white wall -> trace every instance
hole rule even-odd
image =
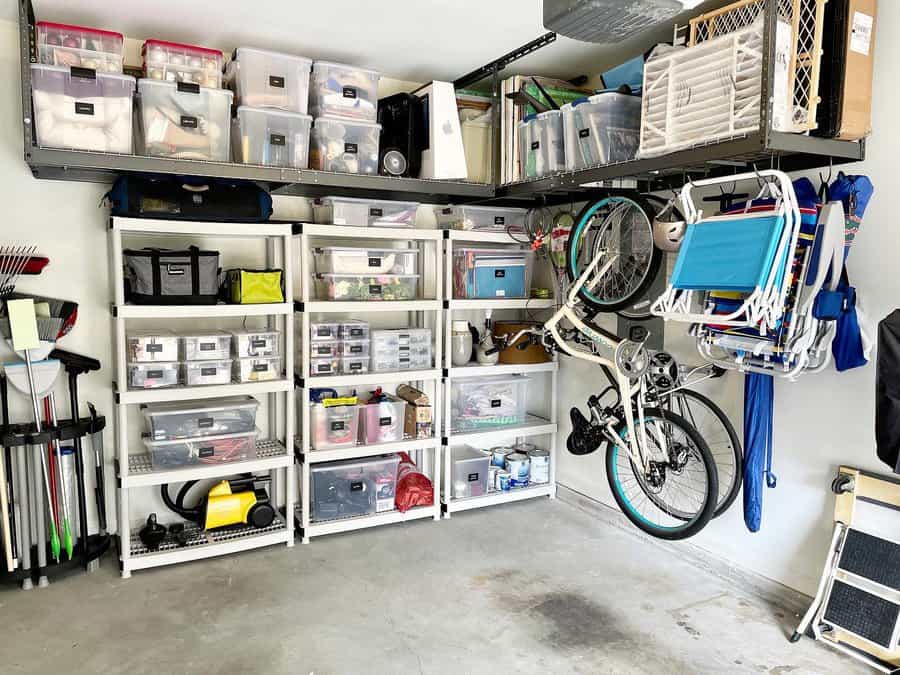
[[[776,381],[774,470],[778,478],[778,488],[764,491],[762,531],[751,535],[743,524],[740,497],[728,513],[713,522],[691,542],[735,564],[812,595],[815,589],[833,525],[833,497],[829,487],[839,465],[843,464],[885,473],[889,469],[876,458],[874,439],[874,365],[872,361],[867,367],[840,374],[832,368],[822,374],[805,376],[795,383]],[[900,30],[900,2],[880,2],[877,32],[873,125],[875,132],[867,146],[867,161],[846,167],[846,172],[869,174],[876,191],[849,258],[849,271],[870,320],[870,327],[900,305],[900,282],[896,262],[900,236],[892,206],[898,183],[897,179],[900,138],[894,125],[900,99],[896,86],[896,69],[900,63],[900,44],[893,39]],[[561,452],[558,481],[614,507],[606,482],[602,456],[576,457]],[[568,411],[573,404],[584,407],[587,396],[595,389],[594,379],[586,377],[578,364],[563,363],[560,380],[563,384],[560,443],[562,449],[569,430]],[[712,390],[714,399],[726,408],[738,429],[742,420],[743,376],[730,374]],[[682,326],[673,324],[666,326],[666,347],[689,362],[699,362]],[[818,176],[809,175],[818,186]]]

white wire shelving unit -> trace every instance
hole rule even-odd
[[[476,363],[459,366],[452,366],[450,339],[453,319],[460,314],[467,316],[488,311],[514,311],[518,314],[555,309],[556,299],[510,298],[484,299],[453,299],[453,252],[456,244],[489,248],[524,248],[528,245],[518,241],[505,232],[489,232],[449,230],[444,231],[444,291],[446,296],[444,318],[444,396],[443,423],[445,434],[442,439],[442,504],[445,517],[457,512],[540,497],[556,498],[556,447],[558,388],[558,364],[555,360],[546,363],[481,365]],[[543,415],[528,414],[524,422],[517,425],[489,427],[476,431],[454,431],[452,427],[452,384],[455,379],[485,377],[494,375],[529,375],[535,378],[538,386],[549,384],[549,398],[544,399]],[[550,452],[549,482],[505,491],[493,490],[482,496],[458,498],[452,496],[453,450],[468,445],[483,449],[531,439]]]
[[[305,544],[313,537],[424,519],[439,520],[441,515],[440,489],[441,387],[442,322],[443,302],[441,277],[442,231],[407,228],[356,227],[303,223],[295,225],[295,255],[299,256],[298,300],[293,306],[300,315],[297,325],[300,350],[297,361],[297,407],[298,435],[294,450],[300,464],[299,493],[296,517]],[[310,409],[310,389],[349,387],[364,390],[368,387],[397,385],[407,383],[429,393],[433,412],[434,437],[425,439],[411,439],[375,445],[357,445],[346,449],[313,450]],[[406,451],[416,461],[417,467],[432,479],[435,495],[433,504],[413,508],[404,513],[394,510],[362,516],[320,521],[311,520],[311,468],[320,463],[367,458]],[[431,369],[310,376],[309,326],[315,321],[373,318],[385,323],[382,317],[386,312],[400,325],[384,324],[384,328],[427,327],[432,328],[434,365]],[[419,278],[417,299],[405,301],[336,301],[317,299],[313,280],[315,247],[328,246],[391,248],[399,245],[418,249]]]
[[[120,570],[124,579],[137,570],[224,555],[276,544],[294,545],[293,519],[279,515],[270,527],[259,529],[244,525],[209,531],[187,524],[184,546],[165,541],[158,550],[147,550],[132,527],[130,491],[192,480],[224,478],[237,474],[268,472],[272,479],[270,484],[272,504],[290,514],[294,511],[295,464],[290,449],[294,435],[293,396],[293,357],[292,226],[287,223],[222,223],[110,217],[109,242],[114,301],[112,307],[115,355],[116,453]],[[265,267],[283,269],[285,303],[259,305],[210,305],[186,306],[134,305],[125,303],[123,271],[123,238],[149,238],[194,237],[266,241]],[[281,330],[284,373],[279,379],[261,382],[139,390],[127,388],[127,326],[131,320],[158,321],[158,328],[180,328],[180,322],[201,319],[236,320],[245,317],[266,317],[268,329]],[[258,440],[256,457],[245,461],[188,467],[164,471],[154,470],[147,452],[131,447],[128,418],[139,411],[138,406],[145,403],[198,400],[234,395],[250,395],[267,400],[269,438]]]

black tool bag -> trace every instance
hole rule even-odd
[[[878,457],[896,473],[900,473],[900,406],[900,310],[895,310],[878,324],[878,347],[876,372],[875,431]]]
[[[219,251],[203,251],[193,246],[186,250],[167,250],[147,248],[140,250],[124,250],[123,254],[126,301],[136,304],[182,305],[195,305],[216,304],[218,296]]]
[[[227,222],[267,222],[272,214],[272,200],[270,195],[255,183],[228,179],[175,176],[155,176],[128,175],[119,177],[106,197],[110,205],[112,216],[139,217]]]

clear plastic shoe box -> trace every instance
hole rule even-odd
[[[368,358],[370,350],[370,342],[367,338],[366,340],[343,340],[338,346],[338,354],[344,357],[351,357],[355,358],[364,357]]]
[[[340,373],[341,363],[340,358],[336,357],[316,358],[310,358],[310,373],[311,377],[329,375],[335,375]]]
[[[333,172],[374,175],[378,173],[380,131],[382,127],[378,123],[351,120],[324,116],[315,118],[310,136],[309,169]]]
[[[368,356],[362,357],[345,357],[341,358],[341,373],[346,375],[366,373],[369,372],[369,368],[370,360]]]
[[[440,228],[447,229],[482,231],[499,231],[504,232],[510,229],[514,231],[524,231],[528,209],[505,207],[461,206],[441,206],[434,209],[437,223]]]
[[[151,39],[144,42],[142,49],[143,69],[145,77],[152,80],[195,83],[202,87],[221,88],[222,76],[223,55],[221,51],[199,46]]]
[[[417,275],[418,250],[414,249],[388,249],[337,247],[315,248],[315,259],[316,269],[319,273],[344,275],[349,274],[369,275],[380,274]]]
[[[311,341],[335,341],[339,339],[342,324],[330,322],[320,322],[318,323],[312,323],[310,329],[310,337]]]
[[[247,330],[231,331],[232,339],[232,355],[239,358],[275,356],[279,353],[280,332],[263,330],[257,331]]]
[[[147,404],[141,407],[151,439],[156,441],[252,432],[256,427],[256,418],[259,402],[251,396],[237,396],[191,402],[187,401]]]
[[[176,386],[180,384],[181,363],[176,362],[157,362],[153,363],[131,363],[126,366],[129,389],[151,389]]]
[[[179,338],[174,332],[163,330],[154,330],[152,331],[131,331],[126,335],[127,353],[127,361],[131,363],[152,362],[173,362],[179,359]]]
[[[344,340],[368,340],[370,335],[369,324],[364,321],[355,320],[353,321],[347,321],[340,324],[339,333],[340,337]]]
[[[313,342],[310,344],[309,351],[310,357],[316,359],[322,359],[341,356],[341,343],[336,341],[334,342]]]
[[[187,386],[222,385],[231,383],[232,379],[232,359],[228,359],[204,361],[189,361],[184,363],[185,382]]]
[[[282,359],[279,357],[249,357],[249,358],[234,359],[234,380],[241,383],[276,380],[282,378]]]
[[[312,74],[310,80],[310,112],[314,117],[331,116],[355,119],[368,122],[375,122],[377,115],[378,89],[380,74],[375,71],[362,69],[351,65],[322,61],[314,61],[312,68]]]
[[[388,395],[384,401],[377,403],[363,403],[360,407],[360,427],[359,432],[361,442],[368,445],[394,442],[403,440],[406,401]]]
[[[260,108],[273,108],[289,112],[306,114],[308,110],[311,60],[305,57],[248,47],[240,47],[235,50],[226,70],[225,77],[226,84],[235,91],[238,105]]]
[[[219,330],[202,333],[181,333],[181,359],[185,361],[202,360],[206,361],[226,359],[231,358],[232,348],[232,335],[228,332]]]
[[[305,169],[308,165],[309,141],[312,118],[303,114],[240,106],[232,123],[232,145],[235,162],[257,165]]]
[[[151,457],[151,462],[154,469],[170,469],[201,464],[214,464],[247,460],[256,457],[256,441],[259,431],[254,429],[253,431],[231,434],[175,440],[156,441],[145,438],[144,443]]]
[[[144,78],[138,81],[139,123],[136,146],[139,155],[226,162],[231,160],[230,143],[231,106],[233,95],[229,90],[200,87],[193,83],[164,82]]]
[[[121,33],[87,27],[41,21],[35,24],[38,56],[40,63],[55,66],[88,68],[101,73],[123,73],[123,49],[124,39]]]
[[[310,418],[311,436],[311,446],[313,450],[322,450],[351,447],[357,445],[359,412],[357,404],[325,407],[322,403],[311,404]]]
[[[397,275],[385,274],[379,275],[349,274],[316,274],[317,298],[325,300],[350,301],[391,301],[412,300],[416,298],[419,275]]]
[[[31,64],[32,96],[38,146],[47,147],[86,150],[111,153],[133,154],[133,118],[132,111],[135,82],[133,77],[51,65]]]
[[[314,200],[313,205],[315,223],[366,227],[386,227],[407,228],[414,227],[419,203],[344,197],[322,197]]]
[[[476,448],[469,446],[458,448],[453,448],[451,456],[452,460],[451,491],[453,499],[462,499],[486,495],[488,491],[488,473],[490,462],[490,455]]]

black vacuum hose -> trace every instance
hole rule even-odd
[[[188,491],[199,481],[193,480],[185,483],[178,492],[175,502],[172,501],[168,491],[168,484],[161,485],[160,492],[162,500],[168,508],[183,518],[192,522],[199,523],[202,517],[202,507],[199,505],[192,509],[185,508],[183,503]]]

